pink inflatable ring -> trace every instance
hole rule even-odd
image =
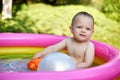
[[[91,41],[95,46],[95,56],[102,60],[106,62],[100,65],[96,66],[95,66],[88,68],[80,70],[63,71],[59,72],[54,71],[48,72],[47,71],[43,72],[0,72],[0,80],[114,80],[119,78],[117,78],[120,74],[120,51],[117,49],[107,44],[92,40]],[[13,33],[0,33],[0,48],[11,47],[45,47],[56,43],[60,41],[65,38],[67,37],[63,36],[52,35],[42,34],[37,34]],[[1,55],[3,53],[1,52],[0,52]],[[6,49],[5,51],[7,51]],[[98,61],[99,63],[99,60]]]

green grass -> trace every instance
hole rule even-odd
[[[61,35],[72,36],[69,30],[69,28],[71,21],[72,18],[77,12],[82,11],[86,11],[94,16],[95,22],[95,32],[92,37],[93,40],[97,40],[103,42],[104,42],[113,46],[119,49],[120,49],[120,35],[119,37],[120,31],[120,23],[119,23],[114,20],[109,19],[102,13],[96,9],[92,7],[88,6],[76,5],[58,6],[54,6],[54,7],[49,5],[41,4],[33,4],[29,5],[22,5],[21,8],[22,8],[18,13],[17,11],[15,18],[14,16],[12,20],[9,20],[1,21],[0,27],[1,25],[0,32],[17,32],[34,33],[52,34]]]

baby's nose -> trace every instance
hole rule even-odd
[[[85,33],[85,29],[82,29],[81,32],[84,33]]]

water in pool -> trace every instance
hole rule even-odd
[[[0,72],[27,72],[31,71],[27,69],[27,64],[29,60],[27,59],[7,59],[9,60],[5,59],[7,60],[3,59],[5,60],[0,60]]]
[[[29,59],[0,59],[0,72],[31,72],[32,70],[27,69],[27,63],[31,60]],[[99,64],[94,63],[93,66],[97,66]]]

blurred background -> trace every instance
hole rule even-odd
[[[95,32],[92,37],[92,38],[90,39],[99,41],[104,42],[113,46],[119,49],[120,49],[120,9],[120,0],[1,0],[0,3],[0,30],[1,34],[3,32],[22,33],[26,33],[45,34],[51,34],[68,36],[72,36],[69,30],[69,25],[70,27],[72,17],[78,12],[83,11],[85,11],[89,13],[94,16],[95,22]]]

